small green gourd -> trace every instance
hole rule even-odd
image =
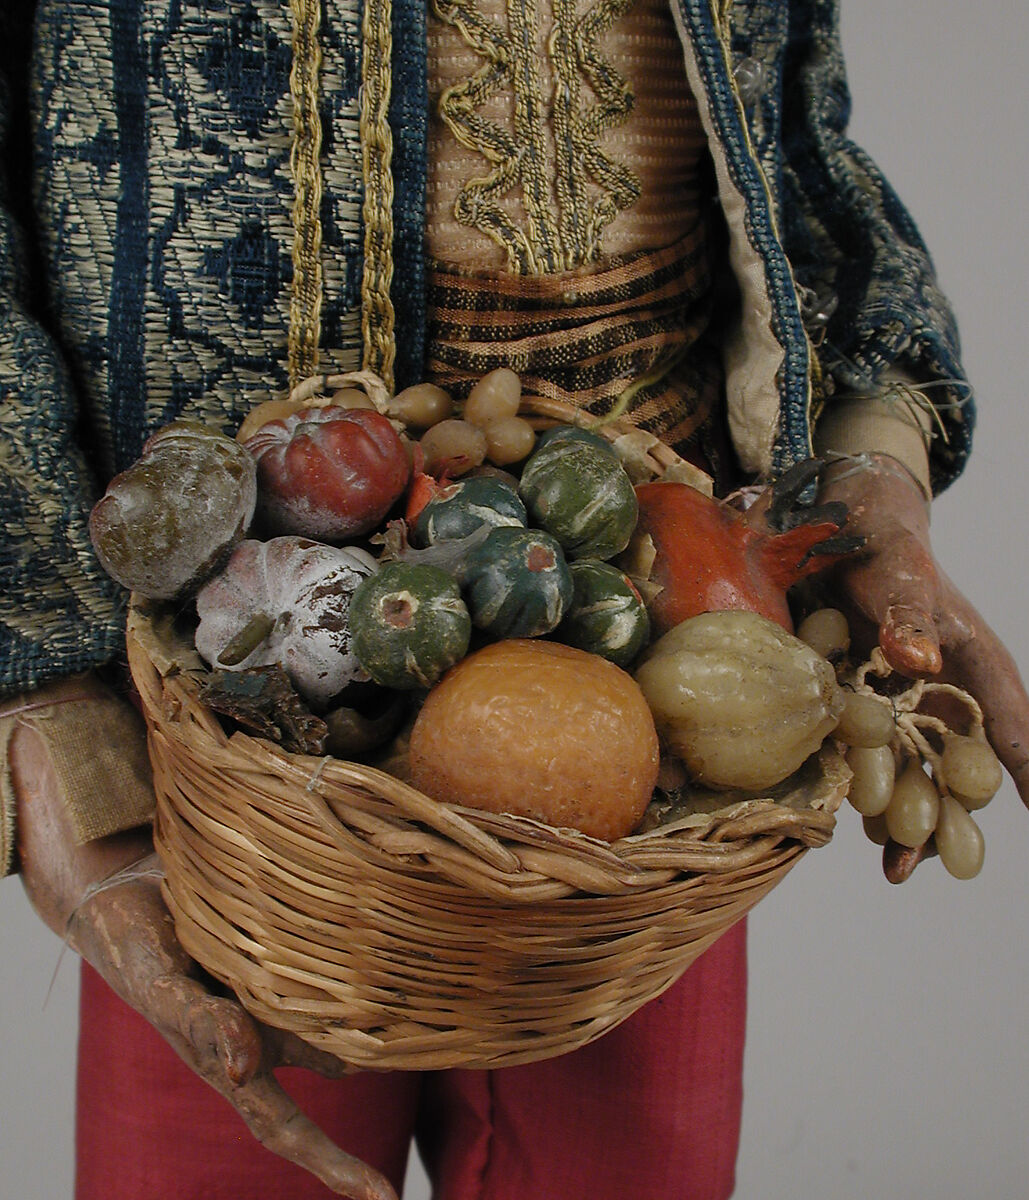
[[[424,547],[444,541],[463,539],[473,533],[484,524],[496,527],[506,526],[525,527],[527,523],[526,510],[514,486],[497,477],[484,475],[466,478],[445,485],[436,492],[417,516],[411,531],[413,544]]]
[[[470,553],[462,569],[461,581],[473,624],[493,639],[535,637],[551,632],[558,626],[573,593],[571,573],[557,541],[543,530],[502,527],[492,531],[483,543]]]
[[[573,425],[555,425],[541,432],[537,438],[536,447],[537,451],[547,445],[557,441],[581,441],[603,450],[613,457],[617,457],[612,444],[601,434],[591,429]]]
[[[580,439],[558,438],[537,449],[527,462],[521,478],[520,493],[532,520],[556,538],[569,558],[611,558],[627,546],[636,524],[638,507],[633,485],[618,459],[609,450]]]
[[[472,624],[458,585],[449,573],[433,565],[393,562],[383,565],[376,574],[363,582],[355,591],[350,608],[351,642],[353,653],[369,676],[380,685],[400,690],[429,687],[468,652]]]
[[[641,596],[627,575],[611,564],[592,559],[578,561],[570,564],[574,590],[572,600],[556,633],[557,639],[567,644],[599,655],[624,668],[635,659],[648,642],[650,626],[648,614]]]

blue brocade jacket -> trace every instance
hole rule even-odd
[[[87,532],[88,511],[107,480],[136,459],[146,435],[184,411],[228,429],[256,402],[285,389],[291,258],[292,26],[288,0],[3,0],[0,21],[2,188],[0,199],[0,506],[5,524],[0,561],[0,688],[10,693],[108,661],[121,651],[124,599],[94,560]],[[740,304],[724,343],[729,421],[742,465],[756,476],[771,476],[809,451],[813,418],[839,392],[869,387],[894,364],[927,379],[960,379],[956,330],[921,239],[909,215],[869,159],[845,137],[849,102],[840,50],[837,0],[670,0],[712,154]],[[393,247],[398,387],[419,380],[425,346],[426,4],[415,0],[323,0],[321,34],[323,299],[320,370],[351,370],[362,365],[361,307],[366,169],[361,119],[365,3],[392,29]],[[940,404],[949,436],[934,443],[932,469],[937,490],[957,475],[970,444],[971,407]]]

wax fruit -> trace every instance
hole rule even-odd
[[[363,579],[377,571],[376,559],[358,547],[336,548],[289,535],[264,542],[246,540],[234,551],[224,571],[202,588],[197,597],[197,611],[200,619],[195,638],[197,650],[213,667],[235,670],[278,663],[286,670],[297,690],[310,704],[325,705],[353,680],[365,677],[352,648],[349,611],[352,594]]]
[[[800,523],[779,533],[757,526],[737,510],[683,483],[662,481],[638,486],[639,515],[628,556],[635,563],[646,561],[645,579],[631,567],[626,567],[647,599],[651,618],[658,633],[666,631],[701,612],[734,609],[758,612],[793,632],[786,592],[800,579],[837,561],[835,556],[819,553],[825,546],[847,546],[838,537],[844,517]]]
[[[401,690],[428,687],[467,653],[472,623],[456,582],[448,572],[432,565],[390,562],[358,586],[350,608],[353,650],[364,668],[376,683]]]
[[[702,614],[683,622],[654,642],[635,676],[653,712],[663,741],[685,764],[696,781],[713,786],[756,790],[776,785],[801,766],[836,725],[845,700],[830,663],[772,620],[750,611],[723,611]]]
[[[557,632],[558,640],[599,655],[624,668],[634,660],[646,644],[649,636],[649,620],[644,603],[628,576],[609,563],[593,560],[581,560],[570,565],[574,593]]]
[[[442,541],[466,537],[484,524],[494,527],[506,526],[525,527],[527,523],[526,512],[515,488],[492,476],[476,476],[451,482],[435,489],[431,497],[418,514],[411,528],[412,541],[423,546]]]
[[[163,427],[146,442],[138,462],[114,478],[90,514],[89,533],[101,565],[118,583],[151,599],[171,599],[188,595],[223,563],[232,547],[244,537],[255,511],[256,477],[253,457],[234,440],[199,423],[182,421]]]
[[[614,841],[637,826],[650,800],[659,769],[658,741],[652,717],[640,690],[628,674],[598,656],[553,642],[513,639],[491,644],[459,662],[430,692],[414,724],[410,741],[410,766],[414,785],[439,801],[533,818],[554,826],[574,828],[595,837]]]
[[[521,477],[520,493],[530,515],[536,524],[554,536],[570,559],[587,558],[606,559],[622,551],[629,541],[637,518],[637,501],[629,478],[617,457],[606,448],[582,438],[558,437],[537,448],[527,461]]]
[[[461,568],[461,582],[474,625],[492,638],[524,638],[541,636],[557,628],[573,593],[572,577],[558,541],[542,530],[504,526],[493,528],[485,540],[468,554]]]
[[[412,471],[403,443],[390,421],[376,411],[331,407],[305,409],[265,424],[244,443],[257,462],[260,516],[269,533],[299,535],[337,544],[376,527],[403,493]]]

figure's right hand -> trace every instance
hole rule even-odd
[[[149,1020],[185,1062],[232,1105],[261,1144],[320,1178],[332,1191],[355,1200],[397,1200],[392,1186],[378,1172],[339,1149],[296,1105],[274,1077],[273,1068],[298,1065],[334,1077],[348,1072],[343,1062],[304,1043],[299,1037],[257,1023],[234,999],[214,993],[204,982],[203,973],[179,945],[154,872],[124,870],[153,852],[149,832],[135,831],[76,846],[44,740],[27,724],[16,728],[8,756],[17,804],[18,847],[22,877],[28,896],[43,920],[95,968],[118,995]],[[123,870],[125,877],[115,885],[94,890],[96,884]],[[103,687],[99,682],[78,680],[72,687],[79,696],[84,688]]]

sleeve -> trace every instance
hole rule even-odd
[[[953,312],[939,287],[931,257],[910,214],[871,159],[847,137],[850,103],[839,29],[839,0],[791,0],[778,88],[769,89],[763,158],[777,181],[783,242],[799,287],[823,377],[822,397],[827,405],[843,397],[890,394],[898,379],[913,381],[916,393],[901,394],[901,404],[923,398],[932,428],[930,467],[932,486],[938,492],[957,476],[970,448],[974,414],[960,359],[959,339]],[[761,32],[754,26],[743,31],[753,49]],[[767,137],[778,117],[782,135],[774,140]],[[781,6],[753,5],[753,10],[787,9]]]
[[[105,575],[94,557],[88,533],[88,512],[98,492],[81,445],[82,429],[73,385],[54,338],[47,333],[41,320],[38,259],[29,236],[30,154],[27,89],[32,4],[7,0],[0,7],[0,519],[0,806],[0,877],[14,868],[15,814],[6,751],[15,723],[28,720],[43,734],[58,772],[77,839],[86,840],[140,824],[149,817],[153,805],[140,722],[129,706],[114,696],[53,706],[43,684],[107,663],[123,651],[123,601],[119,588]],[[97,729],[103,730],[103,745],[97,745]]]
[[[104,574],[94,556],[88,534],[88,513],[98,491],[79,441],[79,414],[73,386],[56,344],[38,318],[41,290],[32,285],[42,274],[25,228],[30,181],[27,86],[30,5],[15,1],[0,14],[0,260],[0,512],[3,522],[0,562],[0,696],[31,690],[44,681],[102,664],[118,654],[123,641],[120,590]]]

